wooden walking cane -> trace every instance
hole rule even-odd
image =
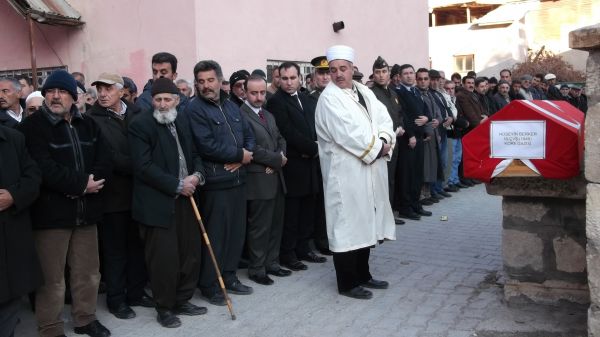
[[[205,228],[202,219],[195,201],[192,195],[189,198],[191,202],[192,206],[200,227],[204,241],[207,246],[210,255],[213,263],[220,287],[226,300],[227,306],[231,316],[231,320],[236,320],[236,316],[233,312],[232,305],[231,301],[227,293],[220,271],[220,269],[217,262]]]

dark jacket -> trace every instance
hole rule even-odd
[[[131,206],[133,183],[133,170],[127,131],[128,125],[131,121],[140,111],[138,107],[127,102],[123,101],[127,107],[124,120],[119,119],[114,113],[103,107],[97,102],[85,114],[96,121],[110,147],[112,158],[113,170],[111,179],[106,182],[103,190],[106,195],[104,213],[127,211],[130,210]]]
[[[414,120],[423,115],[428,116],[431,121],[431,116],[427,107],[420,96],[420,93],[416,89],[416,94],[415,94],[408,90],[402,85],[395,89],[401,103],[404,114],[404,125],[405,133],[402,138],[405,140],[404,144],[408,144],[408,139],[414,136],[418,139],[424,139],[425,126],[417,126]]]
[[[502,108],[510,103],[506,101],[506,100],[500,93],[496,93],[493,97],[494,102],[496,106],[496,110],[498,111],[502,109]],[[510,101],[510,98],[509,99]]]
[[[385,105],[391,118],[393,122],[393,127],[395,131],[399,126],[404,126],[402,107],[396,91],[387,86],[385,87],[375,84],[371,89],[375,95],[378,100]]]
[[[457,107],[459,117],[463,117],[467,119],[469,123],[468,131],[472,129],[479,125],[481,121],[484,114],[484,106],[479,100],[477,93],[466,90],[462,90],[461,92],[456,95]]]
[[[94,225],[101,219],[103,212],[103,192],[90,194],[84,194],[87,184],[89,175],[93,174],[95,180],[104,179],[109,180],[112,169],[110,149],[101,133],[100,129],[93,119],[80,114],[76,106],[72,104],[71,111],[71,123],[60,117],[53,114],[44,104],[41,108],[22,122],[18,128],[25,134],[26,142],[29,152],[42,171],[42,184],[39,197],[32,209],[33,225],[35,229],[68,228],[83,225]]]
[[[189,117],[196,148],[203,159],[206,172],[206,183],[202,189],[224,189],[240,185],[245,182],[246,169],[244,165],[233,173],[224,169],[224,164],[241,162],[243,158],[243,149],[253,152],[255,145],[254,135],[246,120],[242,117],[240,109],[232,102],[224,98],[225,94],[222,95],[218,104],[200,97],[195,97],[186,108],[186,113]]]
[[[134,179],[132,209],[132,218],[147,226],[168,228],[174,224],[175,218],[175,198],[179,196],[176,192],[179,185],[179,155],[176,141],[167,125],[158,123],[154,117],[152,111],[146,111],[140,113],[129,125],[128,131],[131,154],[134,170]],[[179,113],[175,121],[178,138],[186,160],[188,175],[198,172],[204,176],[204,171],[202,161],[195,148],[193,142],[188,119],[185,113]]]
[[[22,134],[14,130],[0,126],[0,185],[0,189],[7,189],[14,200],[14,204],[9,208],[0,212],[0,303],[17,298],[34,290],[43,283],[41,269],[34,246],[29,208],[38,196],[41,179],[41,172],[26,150],[25,139]]]
[[[11,128],[16,128],[19,123],[19,122],[10,116],[5,109],[0,109],[0,125]]]
[[[275,198],[279,190],[279,186],[283,186],[281,190],[286,191],[285,183],[282,171],[282,159],[281,152],[286,153],[286,141],[281,135],[277,127],[275,119],[267,110],[263,109],[266,125],[261,121],[259,117],[246,103],[241,106],[242,114],[252,128],[255,137],[256,145],[253,154],[253,160],[247,167],[247,200],[266,200]],[[265,171],[267,167],[275,170],[275,174],[267,174]]]
[[[142,94],[138,96],[136,102],[135,100],[135,105],[141,110],[139,111],[153,110],[151,90],[152,88],[153,80],[151,78],[144,87]],[[178,92],[180,99],[180,101],[177,107],[177,112],[183,112],[189,102],[188,97]]]
[[[298,104],[297,98],[292,96],[283,90],[278,90],[267,103],[266,109],[272,113],[275,118],[278,127],[287,144],[287,154],[288,162],[283,170],[289,197],[300,197],[318,193],[321,185],[319,170],[318,147],[316,141],[315,118],[316,100],[303,93],[299,93],[299,98],[303,108]]]
[[[588,107],[587,96],[584,94],[580,94],[580,96],[576,97],[569,95],[569,100],[568,98],[569,103],[581,111],[585,114],[587,113]]]

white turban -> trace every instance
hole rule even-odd
[[[328,62],[338,59],[346,60],[354,64],[354,58],[355,54],[354,50],[350,47],[343,45],[336,45],[327,49],[326,55]]]
[[[40,98],[44,98],[41,93],[41,91],[34,91],[27,96],[26,101],[25,99],[26,104],[33,98],[39,97]]]

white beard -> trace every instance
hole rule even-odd
[[[156,119],[159,124],[169,124],[174,122],[177,116],[177,112],[176,108],[173,108],[166,112],[160,112],[159,110],[155,109],[153,113],[153,117]]]

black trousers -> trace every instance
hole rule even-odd
[[[400,169],[398,168],[401,161],[404,161],[404,158],[401,159],[399,155],[399,150],[400,144],[396,144],[398,145],[394,147],[391,160],[387,163],[388,167],[388,182],[390,203],[393,209],[397,211],[397,207],[394,203],[395,196],[396,192],[396,183],[397,179],[396,177]]]
[[[316,198],[316,195],[310,193],[310,195],[299,197],[287,197],[285,203],[284,226],[281,245],[280,259],[283,261],[290,261],[297,260],[298,256],[303,256],[312,250],[309,245],[310,239],[314,231]]]
[[[102,223],[98,227],[103,261],[102,270],[107,289],[107,304],[109,308],[114,308],[128,300],[135,300],[141,298],[144,294],[144,290],[147,280],[147,275],[144,258],[144,248],[140,235],[138,223],[132,220],[129,210],[122,212],[113,212],[104,214]]]
[[[0,336],[5,337],[14,337],[14,332],[17,325],[20,321],[18,316],[20,305],[20,300],[21,299],[17,298],[0,303]]]
[[[343,292],[348,291],[370,280],[372,277],[369,271],[369,265],[370,247],[339,253],[335,252],[333,254],[333,258],[339,292]]]
[[[406,212],[415,211],[423,207],[419,202],[423,182],[424,168],[424,148],[422,139],[417,139],[416,146],[412,150],[407,144],[398,144],[399,148],[399,157],[406,159],[398,163],[400,164],[397,167],[397,180],[395,198],[396,198],[395,209],[401,212]]]
[[[194,294],[200,270],[201,244],[201,236],[197,221],[190,202],[188,198],[181,197],[175,200],[175,224],[167,228],[140,226],[145,245],[145,254],[152,291],[158,310],[172,310],[176,305],[188,301]]]
[[[204,190],[200,198],[200,209],[209,239],[225,283],[229,284],[237,280],[236,272],[244,245],[246,230],[246,185],[240,185],[232,188],[217,190]],[[203,243],[203,252],[200,275],[198,286],[204,295],[209,296],[220,291],[215,270],[207,248]]]
[[[313,235],[314,241],[316,248],[323,250],[324,249],[329,249],[329,244],[327,235],[326,220],[324,199],[324,195],[322,179],[320,177],[320,190],[316,197],[314,231]]]
[[[283,216],[285,199],[282,188],[278,186],[278,191],[275,198],[267,200],[247,200],[247,230],[246,245],[249,259],[248,274],[251,276],[264,276],[268,270],[279,270],[279,255],[283,225]]]

